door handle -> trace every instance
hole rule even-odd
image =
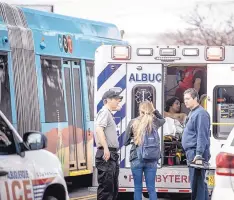
[[[8,171],[0,170],[0,176],[4,176],[8,175]]]

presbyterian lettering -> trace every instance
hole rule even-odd
[[[162,78],[162,74],[158,73],[159,74],[153,74],[147,73],[137,74],[131,73],[129,80],[129,82],[133,82],[131,81],[136,82],[161,82]]]
[[[161,182],[166,183],[189,183],[190,181],[188,176],[184,175],[175,175],[171,174],[173,175],[156,175],[155,181],[159,183]],[[133,176],[131,175],[129,175],[129,182],[132,182],[133,180]],[[145,178],[143,176],[143,182],[145,182]]]

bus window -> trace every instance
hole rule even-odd
[[[228,136],[234,126],[233,124],[234,122],[234,86],[216,86],[214,89],[214,108],[213,123],[214,121],[213,130],[214,134],[217,138],[222,139],[227,139]]]
[[[86,61],[86,72],[87,80],[88,92],[89,104],[90,116],[90,120],[93,121],[94,119],[94,62],[92,61]]]
[[[144,101],[147,100],[151,101],[155,106],[156,100],[156,91],[154,87],[155,86],[150,85],[146,85],[140,84],[142,85],[137,85],[133,87],[132,92],[132,119],[137,117],[139,114],[139,104]]]
[[[10,91],[10,85],[9,80],[7,56],[5,55],[0,55],[0,110],[3,112],[10,122],[12,122],[11,104]]]
[[[63,84],[61,69],[61,60],[54,60],[41,58],[41,62],[43,81],[44,107],[45,105],[45,122],[63,122],[66,120],[65,111],[64,95]]]

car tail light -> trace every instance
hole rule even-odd
[[[218,154],[216,158],[216,173],[217,175],[226,176],[234,176],[234,154],[232,154],[228,153],[222,152]]]

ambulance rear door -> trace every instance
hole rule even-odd
[[[211,145],[210,149],[211,153],[211,157],[210,161],[212,167],[215,167],[215,159],[217,155],[220,151],[222,146],[226,142],[227,138],[234,126],[234,81],[233,83],[234,77],[234,64],[208,64],[207,67],[207,109],[210,114],[212,123],[211,130],[212,134],[211,135]]]
[[[138,116],[139,112],[139,105],[142,101],[147,100],[151,101],[154,105],[157,110],[161,113],[164,111],[162,107],[164,99],[163,82],[163,68],[162,64],[127,64],[127,88],[126,111],[127,125],[130,120]],[[130,151],[131,145],[126,147],[125,158],[125,167],[130,167],[129,157],[130,155]],[[162,128],[159,129],[160,140],[162,141],[162,132]],[[161,159],[160,159],[158,167],[161,167]],[[161,150],[162,148],[162,142],[161,143]]]

